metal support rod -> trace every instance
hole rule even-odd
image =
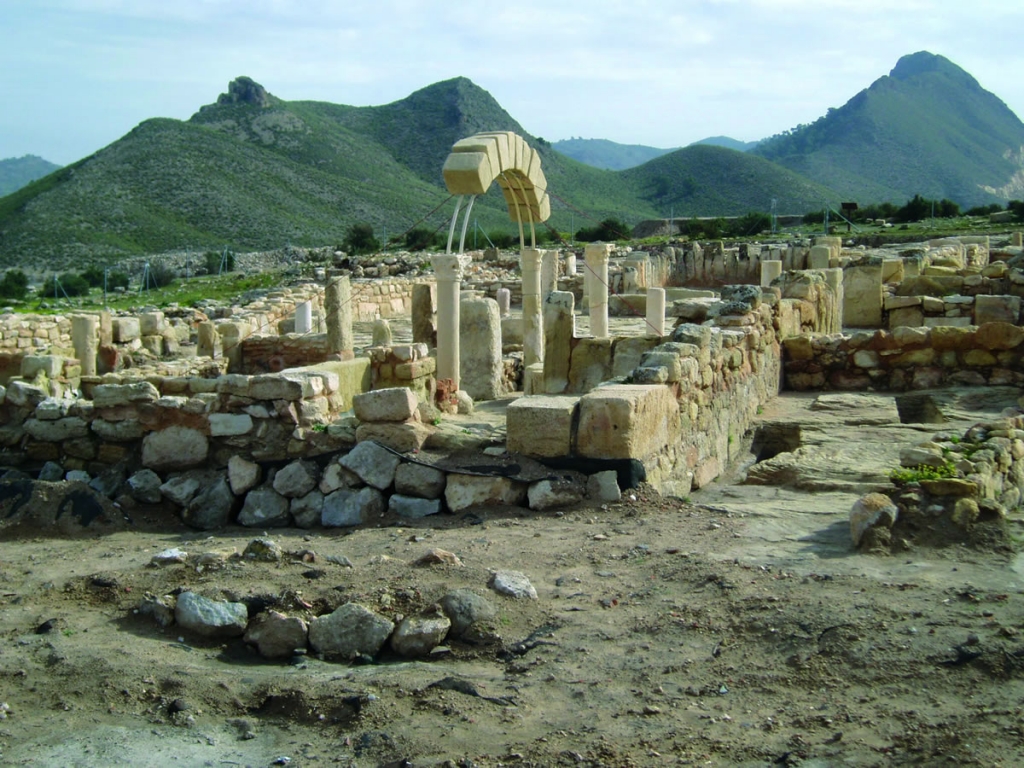
[[[467,229],[473,205],[475,201],[476,195],[469,195],[469,202],[465,212],[461,232],[459,248],[459,253],[464,253],[465,241]]]
[[[456,207],[450,224],[446,250],[446,254],[451,254],[451,249],[458,217],[462,201],[462,196],[458,196],[456,202]]]

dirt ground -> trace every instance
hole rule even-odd
[[[46,766],[322,766],[641,766],[674,765],[751,766],[1024,765],[1024,570],[1015,556],[954,547],[887,557],[858,554],[842,539],[849,506],[822,493],[829,506],[805,517],[800,534],[772,537],[779,520],[753,511],[768,501],[671,500],[641,487],[615,503],[540,514],[516,509],[481,509],[412,522],[385,517],[358,530],[274,530],[266,532],[290,555],[273,564],[226,558],[223,567],[195,566],[199,554],[240,552],[260,532],[236,528],[213,536],[190,531],[156,508],[135,515],[128,530],[76,537],[8,533],[0,543],[0,737],[0,754],[7,764]],[[266,662],[240,640],[204,641],[135,613],[142,597],[187,589],[310,618],[354,600],[392,618],[426,609],[454,588],[471,588],[492,602],[499,613],[474,644],[454,641],[428,659],[410,662],[384,653],[374,664],[350,665],[303,655],[284,662]],[[491,570],[512,569],[525,572],[538,592],[537,601],[500,596],[487,587]],[[434,546],[457,553],[464,567],[411,564]],[[191,554],[190,564],[150,568],[152,554],[174,546]]]

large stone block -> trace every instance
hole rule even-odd
[[[988,323],[997,322],[1017,325],[1020,315],[1021,298],[1017,296],[1003,295],[987,295],[979,294],[975,299],[974,324],[979,326]]]
[[[504,477],[481,476],[450,473],[448,477],[445,493],[445,499],[449,508],[454,513],[475,505],[523,505],[526,500],[528,487],[527,483]]]
[[[882,284],[882,265],[861,265],[845,269],[843,282],[844,296],[843,317],[846,325],[854,327],[877,327],[881,326],[883,301]]]
[[[402,387],[375,390],[354,396],[352,402],[356,417],[362,422],[402,422],[412,418],[416,412],[418,404],[418,400],[416,396],[409,388]]]
[[[209,448],[208,438],[197,430],[182,426],[172,426],[162,430],[148,433],[142,441],[142,466],[157,470],[181,469],[200,465],[206,460]]]
[[[573,416],[580,398],[572,396],[526,396],[518,399],[509,404],[506,410],[507,451],[537,457],[563,457],[571,454]]]
[[[644,459],[660,452],[678,437],[679,415],[677,403],[670,390],[662,385],[615,385],[601,388],[582,397],[579,404],[580,410],[576,449],[579,455],[591,458],[619,459],[630,458]]]
[[[497,303],[493,298],[463,299],[460,305],[460,344],[461,352],[460,375],[460,388],[466,392],[475,400],[492,400],[504,394],[501,328],[501,320]]]

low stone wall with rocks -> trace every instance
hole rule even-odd
[[[867,550],[902,552],[915,545],[945,546],[966,543],[985,548],[1013,552],[1006,519],[1007,512],[1019,509],[1024,491],[1024,416],[1019,415],[974,425],[963,434],[946,432],[937,433],[931,440],[903,449],[900,458],[902,469],[893,472],[895,489],[885,494],[870,494],[856,502],[851,513],[851,534],[854,545]]]
[[[977,326],[943,326],[928,328],[899,327],[889,331],[867,331],[846,335],[839,334],[823,335],[805,334],[783,339],[783,365],[786,389],[799,391],[812,390],[852,390],[903,391],[947,386],[1024,385],[1024,328],[1006,322],[993,322]]]
[[[883,325],[890,329],[901,327],[920,327],[981,325],[990,322],[1006,322],[1017,325],[1021,319],[1021,299],[1019,295],[992,295],[993,285],[988,285],[989,290],[972,295],[946,295],[939,297],[924,295],[886,297],[884,301]]]
[[[431,276],[421,279],[393,278],[370,280],[356,279],[351,282],[353,318],[358,321],[370,321],[380,318],[408,317],[412,311],[412,303],[413,285],[434,282]]]

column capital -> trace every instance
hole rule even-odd
[[[528,266],[535,270],[539,269],[544,255],[544,250],[533,248],[523,248],[520,252],[520,268],[525,271]]]
[[[437,280],[442,281],[462,281],[466,267],[471,263],[471,257],[466,254],[440,254],[431,256],[431,261]]]

